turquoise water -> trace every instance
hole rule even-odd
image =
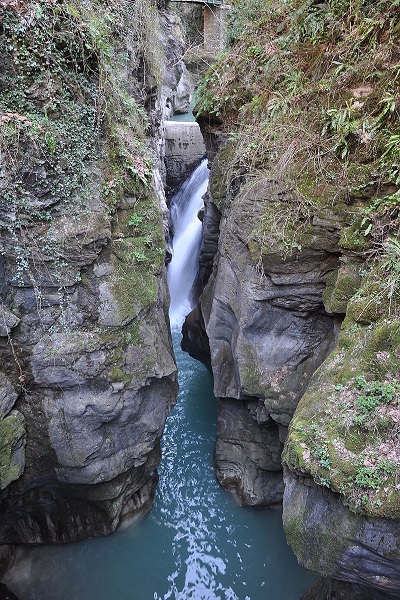
[[[188,113],[187,113],[172,115],[170,118],[171,121],[184,122],[192,122],[196,121],[194,115],[190,112]]]
[[[190,104],[190,109],[188,113],[178,114],[172,115],[169,119],[173,121],[186,122],[194,122],[195,118],[192,112],[193,109],[196,103],[196,102],[195,98],[193,98]]]
[[[9,587],[23,600],[268,600],[296,600],[315,580],[314,576],[300,568],[286,542],[282,528],[280,510],[260,510],[236,506],[215,480],[212,465],[212,455],[215,437],[215,405],[211,377],[205,368],[179,349],[180,334],[173,332],[180,377],[180,393],[177,405],[168,419],[163,445],[163,459],[159,470],[160,479],[153,510],[148,516],[107,538],[94,539],[65,546],[32,549],[20,558],[8,580]]]

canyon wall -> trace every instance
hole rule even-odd
[[[177,390],[176,371],[169,330],[167,290],[165,272],[165,241],[167,214],[163,185],[165,178],[163,135],[165,117],[170,114],[170,101],[176,106],[187,103],[191,93],[182,59],[183,44],[178,18],[165,10],[164,3],[59,3],[55,11],[51,3],[38,1],[26,3],[3,2],[0,37],[1,163],[0,249],[1,295],[0,314],[1,447],[0,470],[1,504],[0,540],[3,544],[65,542],[111,532],[125,519],[151,507],[160,457],[159,442],[167,416],[175,402]]]
[[[399,593],[399,553],[398,477],[400,470],[398,433],[399,368],[399,242],[398,235],[399,201],[398,122],[400,102],[392,81],[399,55],[398,13],[389,2],[381,6],[384,16],[374,6],[327,3],[326,10],[273,3],[273,10],[254,3],[235,7],[229,37],[231,45],[204,76],[195,110],[205,138],[212,169],[203,222],[204,235],[197,285],[200,300],[184,325],[183,347],[212,370],[218,402],[218,428],[214,463],[218,480],[244,504],[267,506],[283,500],[283,518],[288,540],[301,564],[321,574],[370,587],[395,596]],[[383,24],[364,31],[366,22],[379,22]]]

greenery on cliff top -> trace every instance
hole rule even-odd
[[[365,514],[400,518],[400,457],[398,440],[400,339],[399,334],[400,308],[400,6],[398,1],[344,0],[312,1],[237,0],[233,5],[230,44],[207,73],[198,92],[197,116],[211,127],[215,125],[227,135],[221,166],[215,168],[212,184],[220,211],[230,211],[230,202],[244,183],[269,190],[260,222],[247,241],[255,261],[272,252],[280,252],[282,261],[309,243],[314,218],[329,214],[333,228],[338,231],[336,246],[325,249],[342,257],[341,267],[329,276],[323,302],[330,313],[346,314],[337,348],[315,375],[296,412],[283,460],[293,469],[311,475],[316,482],[337,491],[352,510]]]
[[[208,71],[198,92],[197,116],[222,127],[232,141],[232,152],[226,166],[225,184],[228,198],[238,190],[237,182],[244,179],[260,178],[273,171],[273,178],[290,183],[292,208],[302,211],[309,206],[350,204],[351,222],[374,244],[383,240],[387,228],[382,232],[382,220],[391,220],[395,229],[399,201],[400,167],[400,102],[399,89],[400,67],[400,14],[398,2],[333,0],[322,2],[291,0],[286,2],[252,0],[248,2],[236,2],[232,14],[231,45]],[[379,217],[375,228],[374,217],[364,219],[365,210]]]
[[[59,229],[65,215],[71,224],[89,220],[93,208],[109,218],[100,237],[108,237],[112,219],[125,196],[134,197],[133,213],[143,224],[150,219],[148,211],[154,208],[153,192],[149,191],[152,174],[152,155],[147,143],[148,119],[144,106],[148,101],[150,91],[160,82],[161,54],[155,1],[140,2],[87,0],[32,0],[28,2],[5,0],[0,7],[0,155],[3,162],[0,181],[1,201],[0,208],[1,252],[15,264],[11,282],[16,286],[33,286],[40,300],[40,285],[62,287],[71,283],[71,263],[64,258],[68,252]],[[130,293],[147,295],[151,285],[149,277],[161,262],[159,249],[163,244],[160,215],[152,213],[153,225],[151,235],[145,227],[132,226],[119,233],[119,252],[124,244],[125,270],[140,272]],[[76,269],[75,280],[81,280],[81,273]],[[76,239],[76,246],[86,242]],[[151,197],[147,206],[142,200]]]

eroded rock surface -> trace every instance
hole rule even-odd
[[[323,578],[310,590],[301,597],[300,600],[392,600],[395,596],[381,592],[366,586],[358,584],[341,581],[329,578]]]
[[[248,401],[224,398],[217,401],[217,429],[218,435],[215,448],[214,463],[218,479],[222,486],[232,492],[239,502],[248,505],[272,505],[281,501],[283,490],[283,485],[281,473],[281,456],[283,445],[279,438],[278,426],[269,415],[261,401],[252,400]]]
[[[24,100],[17,110],[6,112],[0,123],[8,142],[2,149],[0,225],[0,264],[1,286],[0,319],[0,472],[1,502],[0,543],[60,543],[113,532],[122,520],[151,507],[160,457],[160,441],[167,415],[174,404],[177,391],[176,370],[169,331],[163,220],[166,209],[162,188],[162,147],[145,139],[149,128],[161,131],[164,115],[158,77],[162,59],[158,12],[154,4],[106,6],[90,5],[99,21],[106,20],[103,43],[112,59],[112,76],[109,61],[89,36],[87,5],[77,3],[73,10],[61,2],[57,16],[46,2],[37,11],[32,3],[22,7],[12,4],[1,10],[9,28],[2,29],[0,41],[4,63],[0,79],[0,90],[6,94],[11,80]],[[31,64],[19,60],[19,50],[11,51],[7,36],[20,36],[18,48],[28,47],[39,65],[57,63],[57,69],[41,78]],[[81,64],[72,49],[81,43],[92,55]],[[68,43],[59,48],[52,37],[54,20]],[[169,84],[178,89],[182,73],[173,71]],[[143,55],[144,47],[152,39],[152,53]],[[46,24],[37,29],[37,18]],[[99,110],[99,93],[104,106]]]
[[[328,274],[336,268],[338,231],[333,221],[326,226],[316,217],[306,232],[313,240],[312,246],[284,258],[277,252],[257,254],[253,236],[262,215],[269,205],[273,211],[277,194],[275,185],[265,179],[262,184],[245,187],[223,213],[217,254],[211,276],[209,267],[203,269],[203,281],[209,274],[209,280],[199,300],[198,308],[187,318],[183,347],[201,359],[207,356],[205,337],[209,339],[211,368],[214,376],[214,394],[220,398],[218,438],[215,457],[215,468],[220,482],[236,492],[245,503],[267,505],[279,501],[283,490],[279,452],[294,411],[312,375],[334,346],[337,332],[334,318],[325,312],[322,296]],[[210,263],[216,235],[216,217],[205,222],[205,239],[200,260]],[[249,460],[255,448],[244,450],[249,441],[244,433],[247,427],[254,428],[264,461],[256,459],[247,475]],[[248,407],[260,399],[264,406],[262,419],[254,417]],[[219,166],[211,174],[211,194],[218,191]],[[242,424],[230,431],[225,418],[228,413],[232,414],[229,425]],[[206,214],[216,215],[216,209],[207,207]],[[275,456],[272,465],[265,457]],[[257,481],[255,492],[250,481]],[[211,224],[208,238],[207,223]],[[236,449],[241,442],[241,452]]]
[[[1,422],[2,428],[12,420],[14,433],[18,418],[19,437],[15,442],[9,470],[17,480],[3,495],[0,534],[3,542],[64,542],[90,535],[105,534],[114,529],[123,517],[150,506],[156,481],[156,468],[159,458],[159,442],[167,415],[174,403],[176,391],[176,371],[167,327],[164,270],[162,261],[152,275],[138,274],[132,261],[122,252],[128,231],[120,226],[127,208],[120,212],[120,222],[117,227],[112,220],[98,233],[86,223],[86,237],[93,240],[90,255],[77,254],[75,269],[84,273],[79,284],[66,281],[62,289],[41,287],[40,307],[37,311],[37,295],[29,285],[9,288],[8,297],[19,320],[19,325],[13,329],[12,341],[23,373],[23,382],[18,385],[18,370],[7,339],[3,347],[3,358],[16,384],[3,385],[5,414],[14,402],[19,412],[13,410]],[[162,245],[161,216],[157,221]],[[2,488],[11,482],[2,476]]]
[[[263,400],[269,416],[279,427],[281,441],[288,435],[282,459],[289,471],[283,509],[288,538],[301,563],[317,571],[381,591],[367,592],[366,598],[388,593],[399,596],[398,546],[400,453],[398,434],[399,376],[399,170],[391,146],[398,137],[398,113],[398,96],[387,112],[382,108],[392,94],[393,68],[399,57],[399,14],[392,3],[353,6],[348,1],[322,11],[290,1],[261,7],[252,13],[234,6],[237,30],[232,32],[231,45],[202,80],[196,113],[204,131],[209,159],[213,161],[209,201],[215,205],[220,217],[220,237],[214,261],[200,276],[204,289],[197,309],[186,319],[184,345],[194,356],[207,357],[207,338],[216,394],[242,417],[243,402]],[[235,446],[235,460],[228,467],[224,455],[223,470],[238,495],[252,486],[245,479],[246,452],[242,452],[241,467]],[[363,39],[363,52],[353,41],[371,19],[384,21],[384,33]],[[229,441],[226,424],[232,427],[231,439],[237,443],[235,418],[221,418],[225,446]],[[321,593],[333,598],[336,591],[326,587]],[[341,22],[340,34],[332,24]]]
[[[185,50],[185,42],[183,37],[182,24],[180,19],[177,15],[170,11],[162,11],[161,16],[162,36],[161,40],[166,56],[166,60],[163,72],[163,80],[161,90],[161,102],[165,110],[165,115],[166,119],[175,114],[188,113],[189,111],[194,89],[194,82],[192,76],[187,69],[183,57]]]
[[[301,564],[310,569],[338,579],[342,579],[381,590],[397,597],[400,581],[398,538],[400,533],[400,525],[398,520],[378,518],[368,518],[350,511],[342,502],[338,494],[334,494],[329,490],[315,484],[311,479],[297,476],[289,471],[285,471],[285,496],[283,518],[287,537]]]

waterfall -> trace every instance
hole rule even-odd
[[[197,168],[174,196],[171,203],[171,216],[174,232],[171,262],[168,267],[168,284],[171,298],[170,311],[171,326],[181,325],[184,318],[191,309],[191,291],[197,271],[201,239],[201,223],[197,216],[200,209],[204,206],[203,197],[207,189],[209,173],[206,159]]]

